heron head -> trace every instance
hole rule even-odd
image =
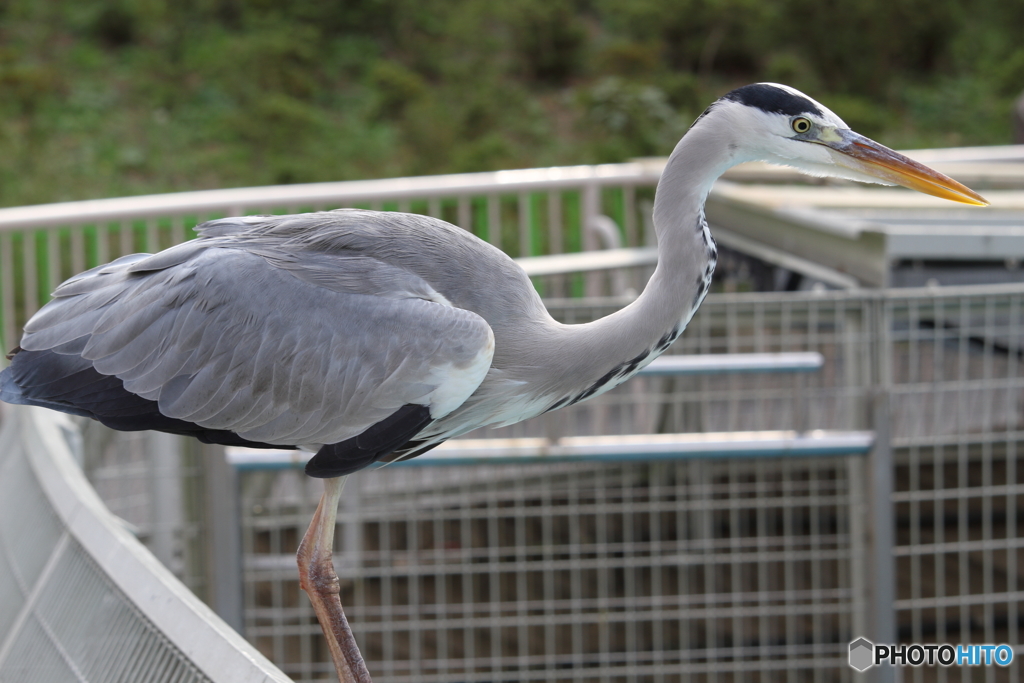
[[[927,194],[967,204],[985,206],[989,203],[974,191],[952,179],[851,130],[836,114],[802,93],[787,86],[770,83],[757,83],[733,90],[714,103],[694,124],[694,129],[705,124],[704,119],[715,120],[717,131],[727,131],[730,146],[737,151],[737,161],[760,160],[793,167],[810,175],[838,177],[865,182],[900,185]]]

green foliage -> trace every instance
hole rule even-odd
[[[507,5],[514,54],[522,69],[522,75],[534,82],[550,85],[563,85],[583,69],[582,51],[586,38],[585,26],[581,15],[570,0],[521,0]]]
[[[582,124],[585,139],[590,141],[598,162],[613,162],[632,157],[656,155],[670,149],[685,131],[685,126],[663,91],[653,85],[641,85],[616,77],[608,77],[590,88],[581,89],[578,94],[578,105],[584,112]]]
[[[1024,3],[999,0],[716,0],[387,0],[6,0],[0,3],[0,205],[204,188],[626,160],[635,156],[665,154],[706,104],[732,87],[761,79],[790,83],[826,103],[856,129],[895,146],[1009,143],[1011,102],[1024,87]]]

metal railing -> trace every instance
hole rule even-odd
[[[83,201],[0,209],[0,340],[6,349],[16,344],[20,327],[48,298],[50,292],[69,276],[129,253],[157,251],[190,238],[193,226],[213,218],[252,213],[289,213],[347,207],[357,207],[409,211],[442,218],[468,230],[519,259],[603,249],[619,251],[606,257],[616,270],[608,280],[595,273],[567,278],[564,273],[603,267],[599,265],[566,263],[524,264],[537,270],[537,283],[545,296],[621,294],[631,289],[640,291],[656,259],[654,232],[650,224],[650,203],[666,159],[647,159],[630,163],[515,170],[479,173],[214,190]],[[719,238],[723,245],[838,288],[856,288],[858,279],[719,227]],[[1019,160],[1021,146],[951,150],[916,150],[910,155],[927,163]],[[784,171],[755,165],[733,169],[727,176],[733,179],[778,182],[779,178],[794,179]],[[744,222],[808,220],[794,217],[786,209],[743,205]],[[708,214],[716,225],[715,212],[736,210],[735,202],[717,192],[709,198]],[[992,174],[984,172],[977,182],[990,183]],[[812,221],[828,222],[827,217],[817,216]]]
[[[85,683],[123,681],[285,683],[290,680],[173,577],[104,507],[74,461],[73,451],[81,447],[81,437],[70,419],[46,410],[6,406],[0,438],[0,598],[0,682],[76,680]]]
[[[690,355],[808,352],[822,355],[821,372],[641,377],[590,402],[517,425],[467,437],[558,440],[605,435],[873,429],[880,444],[869,467],[862,458],[532,464],[452,468],[389,468],[353,477],[339,521],[344,529],[337,561],[346,577],[343,598],[378,680],[707,680],[755,675],[772,680],[850,680],[844,646],[856,636],[920,642],[1018,642],[1024,596],[1018,497],[1024,490],[1024,467],[1018,465],[1024,407],[1022,287],[1010,286],[710,296],[671,352]],[[581,323],[615,311],[632,297],[605,297],[641,287],[654,261],[643,214],[658,172],[642,164],[201,193],[0,211],[0,323],[5,343],[56,283],[73,272],[128,252],[162,248],[187,237],[190,225],[219,215],[360,205],[419,211],[452,220],[525,260],[556,318]],[[293,471],[244,473],[240,509],[218,509],[225,473],[214,458],[124,435],[87,458],[87,472],[105,497],[189,584],[213,604],[230,604],[233,589],[245,592],[236,624],[253,644],[298,680],[312,680],[330,672],[311,611],[296,586],[292,554],[319,496],[319,486]],[[220,586],[223,576],[203,573],[230,539],[210,520],[228,518],[241,515],[244,586]],[[629,249],[530,261],[537,256],[609,245],[590,227],[602,213],[617,221]],[[923,668],[904,673],[915,681],[945,681],[956,672]],[[985,675],[1019,682],[1020,666]],[[889,614],[890,635],[868,631]],[[893,550],[869,559],[865,549],[871,544]],[[202,522],[178,513],[194,508],[206,511]],[[160,489],[165,481],[181,481],[176,492]],[[179,518],[159,528],[176,504]],[[564,274],[601,267],[607,274]],[[345,559],[360,556],[359,571]]]
[[[609,248],[652,246],[654,237],[645,216],[664,162],[655,160],[645,163],[529,169],[497,172],[202,191],[0,209],[0,339],[9,348],[16,344],[20,327],[48,298],[49,292],[71,275],[129,253],[156,251],[189,239],[194,225],[213,218],[252,213],[288,213],[349,207],[409,211],[444,218],[501,248],[516,258]],[[563,269],[538,281],[547,294],[608,294],[600,276],[566,278]],[[646,278],[642,272],[611,284],[621,289],[642,287]],[[654,264],[649,255],[641,261],[647,273]]]
[[[719,675],[849,681],[845,645],[861,634],[882,642],[1006,642],[1016,646],[1022,598],[1018,497],[1024,469],[1017,464],[1024,404],[1024,286],[710,296],[671,351],[691,358],[729,353],[818,353],[823,361],[819,372],[643,376],[589,402],[519,424],[467,435],[467,439],[506,439],[525,453],[538,444],[581,444],[633,434],[693,435],[692,441],[760,430],[875,430],[879,444],[869,462],[857,457],[760,460],[706,456],[698,460],[541,463],[535,460],[491,467],[465,457],[461,467],[383,468],[350,479],[339,523],[344,529],[336,561],[346,579],[343,597],[372,667],[383,680],[709,680]],[[320,491],[294,471],[241,473],[246,633],[298,680],[312,680],[330,665],[314,655],[317,631],[300,596],[294,593],[291,555]],[[566,322],[586,322],[623,306],[621,300],[549,301],[551,312]],[[904,674],[917,680],[946,680],[953,672],[917,669]],[[998,673],[1000,680],[1021,680],[1017,664]]]
[[[674,434],[456,439],[419,458],[350,480],[339,521],[345,550],[336,557],[347,607],[374,671],[387,681],[674,680],[736,669],[738,651],[748,670],[811,672],[838,668],[844,655],[842,639],[867,613],[866,593],[854,593],[850,579],[868,550],[865,534],[848,534],[862,489],[850,490],[849,470],[872,447],[870,432],[812,432]],[[283,584],[294,571],[290,544],[293,497],[303,459],[294,453],[228,449],[228,460],[241,471],[246,570],[246,634],[274,645],[275,661],[290,661],[289,672],[304,681],[329,672],[329,663],[303,658],[316,634],[303,627],[305,604],[285,591],[255,592],[251,587]],[[825,357],[816,352],[663,356],[643,370],[646,377],[811,372],[821,370]],[[782,646],[763,641],[782,626],[791,640]],[[267,483],[268,470],[274,470],[276,494],[252,496]],[[758,647],[728,645],[749,638],[764,639]],[[730,542],[720,536],[721,524],[734,525]],[[756,577],[741,567],[760,562]],[[722,565],[732,565],[730,574],[720,577]],[[784,528],[778,539],[767,529]],[[721,477],[737,479],[722,488]]]
[[[843,458],[805,458],[785,460],[707,459],[652,462],[529,464],[490,466],[384,468],[349,480],[339,519],[341,535],[335,562],[342,580],[342,599],[376,681],[678,681],[750,675],[851,680],[845,661],[846,644],[864,617],[867,591],[859,591],[854,568],[866,554],[865,538],[852,518],[863,511],[855,466]],[[244,473],[242,504],[246,635],[297,680],[314,680],[329,673],[304,596],[294,590],[293,544],[308,520],[319,486],[292,471]]]
[[[760,671],[762,676],[849,680],[844,644],[869,631],[886,577],[869,564],[868,539],[873,524],[892,533],[890,568],[892,631],[902,642],[1017,642],[1022,605],[1019,506],[1024,469],[1019,463],[1024,407],[1024,287],[992,286],[918,290],[710,295],[672,351],[689,354],[813,352],[821,355],[824,365],[816,372],[640,377],[594,400],[521,424],[469,437],[550,438],[641,433],[872,429],[887,447],[880,471],[855,458],[534,464],[487,467],[389,468],[356,476],[348,484],[337,563],[346,573],[345,603],[379,681],[448,679],[631,680],[671,681]],[[295,586],[294,549],[319,496],[319,485],[294,471],[242,473],[240,516],[245,563],[240,629],[252,643],[297,680],[312,680],[329,670],[312,614]],[[108,472],[98,483],[128,515],[132,504],[154,505],[143,484],[118,491],[115,460],[99,460],[92,472]],[[610,312],[626,300],[549,301],[559,319],[579,323]],[[867,502],[887,471],[892,513]],[[948,679],[955,671],[915,669],[904,674],[916,681]],[[1016,663],[997,680],[1021,680]],[[139,464],[151,477],[160,464],[151,459]],[[359,571],[346,558],[362,557]]]
[[[496,462],[546,462],[594,460],[645,460],[719,456],[730,457],[783,457],[797,455],[822,455],[865,454],[871,447],[871,434],[867,432],[826,432],[816,430],[810,433],[784,432],[732,432],[716,434],[632,434],[625,436],[575,436],[553,440],[543,437],[506,439],[498,438],[462,438],[443,443],[426,456],[411,460],[395,462],[393,466],[448,464],[492,464]],[[783,373],[816,371],[822,368],[825,358],[818,352],[788,353],[677,355],[661,356],[637,372],[637,377],[679,377],[742,373]],[[259,449],[231,447],[226,449],[226,461],[239,470],[259,470],[304,467],[308,454],[292,450]]]

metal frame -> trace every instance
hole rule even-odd
[[[874,433],[865,431],[837,432],[817,431],[809,433],[790,431],[564,437],[553,442],[546,438],[484,439],[458,439],[450,441],[415,459],[396,462],[388,467],[429,467],[433,466],[525,463],[658,461],[709,458],[775,458],[867,455],[874,442]],[[225,460],[240,471],[258,471],[302,468],[310,455],[295,451],[229,447],[225,449]]]
[[[656,185],[665,161],[653,160],[635,163],[531,169],[483,173],[216,190],[85,201],[0,209],[0,336],[10,348],[16,343],[18,329],[48,298],[48,293],[67,277],[118,256],[139,251],[155,251],[189,239],[191,227],[211,218],[250,213],[289,213],[355,206],[413,211],[445,218],[518,257],[620,246],[636,247],[653,245],[653,230],[647,229],[636,191]],[[583,278],[588,295],[605,294],[600,276],[591,273]],[[564,277],[540,279],[556,295],[573,287]],[[641,287],[646,278],[642,271],[630,282],[614,277],[610,285],[621,289]],[[631,266],[653,267],[648,253],[627,256]],[[587,263],[556,268],[558,274],[592,269]],[[603,215],[609,202],[617,207],[618,225]],[[543,224],[544,244],[534,234]]]
[[[482,173],[215,190],[84,201],[0,209],[0,336],[8,348],[14,346],[19,326],[47,300],[49,292],[69,276],[123,254],[157,250],[188,239],[191,226],[214,217],[252,213],[307,211],[352,206],[413,211],[448,219],[519,258],[548,290],[546,296],[562,296],[572,287],[562,274],[611,268],[611,295],[640,289],[656,259],[649,201],[637,192],[650,192],[660,177],[665,159],[648,159],[630,163],[517,170]],[[718,184],[708,199],[707,215],[724,245],[837,288],[855,288],[860,283],[885,286],[897,238],[888,239],[885,228],[866,220],[812,207],[778,206],[778,195],[793,191],[772,187],[770,196],[726,180]],[[912,194],[858,189],[855,199],[839,206],[882,205],[920,206]],[[595,251],[603,246],[610,252],[597,259],[533,261],[533,257],[558,255],[568,251]],[[1018,158],[1015,149],[972,151],[965,158]],[[585,295],[607,295],[599,273],[585,275]],[[992,248],[989,238],[981,247],[998,257],[1024,255],[1019,249]],[[847,196],[850,192],[804,188],[800,204],[827,191]],[[1024,210],[1024,194],[1014,199],[1000,198],[1001,205]],[[736,168],[727,178],[750,177],[750,170]],[[640,269],[630,282],[619,269]],[[981,214],[971,213],[971,220],[982,221]],[[575,194],[570,203],[564,194]]]
[[[849,581],[852,565],[865,553],[862,542],[847,536],[853,503],[845,458],[783,460],[745,460],[603,463],[430,469],[392,468],[349,480],[339,521],[344,548],[334,559],[342,580],[342,598],[372,669],[380,681],[671,681],[759,672],[761,676],[851,680],[841,639],[852,630],[859,599]],[[275,486],[293,493],[287,500],[245,495],[247,636],[263,644],[297,681],[325,675],[328,664],[312,656],[316,634],[301,596],[288,589],[295,577],[288,539],[307,514],[318,487],[295,472],[246,474],[248,491],[258,491],[273,473]],[[746,634],[739,642],[727,640],[730,628]],[[735,534],[722,536],[723,525]]]
[[[188,590],[108,512],[76,464],[68,440],[75,441],[76,427],[63,415],[40,409],[6,405],[0,440],[6,446],[0,464],[6,490],[0,501],[0,553],[8,566],[1,590],[11,602],[0,635],[0,680],[64,680],[70,674],[80,681],[136,680],[207,681],[247,683],[289,682],[286,676]]]
[[[849,634],[869,632],[861,558],[868,556],[866,530],[851,521],[863,496],[859,474],[873,442],[872,432],[788,432],[566,436],[562,438],[458,439],[416,459],[350,481],[339,520],[345,549],[334,559],[346,589],[345,600],[375,671],[389,681],[498,680],[678,680],[687,675],[712,675],[716,669],[773,671],[768,652],[784,656],[789,672],[815,673],[842,665],[843,648],[816,643],[806,648],[762,644],[757,648],[707,646],[718,638],[718,619],[729,621],[734,633],[755,629],[762,639],[776,621],[794,639],[799,619],[811,618],[821,635],[836,627]],[[842,480],[842,492],[808,498],[828,518],[829,505],[850,506],[850,514],[841,513],[842,549],[832,550],[832,536],[822,531],[812,547],[837,586],[824,591],[821,570],[801,563],[793,512],[781,513],[794,537],[773,552],[766,537],[755,550],[736,538],[727,546],[707,527],[714,510],[730,510],[728,523],[742,526],[744,497],[717,503],[702,491],[714,481],[705,477],[723,467],[772,477],[789,467],[798,472],[805,457],[809,473],[819,468]],[[527,499],[557,480],[563,482],[570,500],[593,495],[608,502],[598,508],[607,518],[648,516],[672,510],[703,530],[693,532],[709,540],[681,541],[680,554],[659,560],[657,551],[623,542],[591,561],[558,561],[562,553],[590,553],[584,549],[558,549],[545,539],[546,558],[525,559],[538,553],[528,540]],[[820,370],[826,361],[819,352],[662,356],[644,370],[648,378],[797,373]],[[517,519],[516,562],[505,566],[493,546],[470,557],[439,557],[438,536],[453,523],[471,529],[477,522],[477,505],[489,506],[502,499],[502,481],[520,490],[507,522]],[[253,552],[251,532],[246,532],[247,635],[275,643],[275,656],[287,661],[293,656],[277,634],[303,632],[292,616],[304,606],[265,610],[254,605],[253,584],[274,585],[294,572],[289,552],[267,556]],[[665,468],[688,472],[702,482],[691,494],[704,501],[651,507],[639,501],[622,508],[616,501],[631,494],[580,488],[576,482],[617,466],[626,480]],[[613,574],[643,572],[661,582],[678,565],[695,575],[682,581],[700,580],[704,594],[681,601],[635,584],[630,598],[615,598],[608,582]],[[230,448],[226,456],[245,478],[301,468],[305,457],[297,453]],[[595,605],[611,609],[599,656],[585,656],[583,627]],[[496,604],[494,588],[489,603],[466,593],[466,581],[486,580],[515,591],[517,602]],[[598,572],[597,601],[558,600],[555,575],[576,583],[575,595],[584,596],[587,572]],[[423,533],[433,538],[417,552],[411,539],[408,553],[412,567],[388,552],[389,538]],[[544,501],[543,517],[566,518],[568,525],[587,525],[574,504],[566,509]],[[495,653],[494,637],[505,630],[518,632],[514,657]],[[718,565],[734,567],[726,582],[735,593],[708,595]],[[776,579],[797,602],[780,613],[770,607]],[[667,631],[685,622],[692,652],[676,651]],[[288,670],[304,681],[317,675],[324,665],[305,660]],[[530,573],[544,573],[543,603],[529,596]],[[431,606],[429,596],[450,582],[453,602]],[[745,580],[757,587],[759,608],[735,585]],[[244,526],[277,537],[273,529],[244,514]],[[486,515],[488,534],[503,520],[500,505]],[[761,529],[772,500],[753,501]],[[491,639],[477,642],[460,657],[451,657],[451,646],[463,648],[490,631]],[[758,564],[757,577],[745,577],[733,562]],[[393,510],[390,503],[419,496],[423,503]],[[528,632],[544,628],[546,646],[529,642]],[[367,551],[367,538],[381,535],[379,552]],[[769,557],[778,557],[788,568],[778,575]],[[251,494],[242,493],[243,510],[255,505]],[[539,476],[542,483],[527,485],[512,482]],[[291,604],[280,591],[271,599],[277,604]],[[464,531],[444,542],[467,543]],[[431,476],[403,476],[426,467]],[[552,645],[572,632],[572,644]],[[481,610],[490,610],[490,619],[473,618]],[[405,531],[386,532],[392,523]],[[804,494],[792,490],[793,504]],[[543,607],[548,617],[533,616]]]
[[[342,519],[339,566],[365,543],[401,538],[446,489],[469,507],[443,513],[472,529],[529,506],[485,501],[500,480],[530,496],[555,475],[582,482],[600,471],[641,479],[665,466],[705,483],[677,491],[707,501],[723,500],[725,520],[746,515],[744,506],[770,503],[741,497],[743,477],[754,471],[764,482],[780,466],[799,473],[802,462],[824,467],[843,482],[844,535],[881,539],[892,518],[870,497],[890,486],[897,525],[893,531],[892,570],[878,569],[862,545],[853,554],[843,584],[852,596],[869,596],[885,576],[894,577],[895,601],[875,600],[874,618],[866,605],[844,603],[842,619],[852,633],[881,641],[873,624],[879,612],[895,613],[896,636],[905,642],[987,638],[1016,642],[1023,593],[1017,575],[1024,550],[1016,515],[1024,470],[1019,464],[1024,376],[1024,288],[1017,285],[916,290],[710,296],[677,346],[689,353],[816,351],[825,361],[819,372],[756,373],[640,378],[590,402],[566,410],[564,424],[537,422],[504,428],[491,436],[569,444],[603,435],[612,442],[633,423],[619,420],[630,410],[665,404],[704,431],[761,428],[768,423],[799,432],[818,426],[837,431],[875,430],[879,438],[872,469],[859,457],[735,461],[735,465],[703,459],[661,463],[533,463],[455,468],[394,467],[366,475],[358,488],[351,482]],[[244,623],[248,636],[298,678],[318,675],[320,664],[297,664],[289,658],[316,661],[311,645],[288,645],[314,642],[316,628],[299,603],[289,606],[295,578],[287,540],[302,531],[319,491],[296,471],[243,473],[242,521],[268,544],[244,565],[247,581]],[[718,648],[713,660],[685,664],[665,659],[631,660],[652,676],[672,681],[671,666],[701,675],[760,666]],[[579,322],[610,312],[624,303],[623,298],[548,302],[558,319]],[[368,581],[390,581],[395,597],[412,586],[398,572],[417,557],[404,550],[390,556],[380,551],[370,557],[395,569],[368,573]],[[399,648],[407,614],[395,607],[390,630],[376,629],[375,642]],[[723,629],[736,616],[722,603],[710,603],[700,612]],[[701,567],[722,566],[726,576],[733,571],[725,555],[711,554]],[[502,628],[489,616],[481,622],[457,621],[469,628]],[[838,650],[810,667],[842,664]],[[390,521],[390,531],[365,524],[372,517]],[[996,680],[1021,680],[1016,664]],[[731,483],[712,495],[718,471]],[[261,587],[269,602],[254,603],[253,586]],[[930,672],[903,672],[917,681],[932,680]],[[374,607],[359,618],[380,619],[385,613]],[[467,561],[484,562],[489,551],[481,550]],[[253,495],[257,491],[274,491],[274,499]],[[506,601],[494,609],[502,610],[519,608]],[[919,576],[912,586],[900,578]],[[941,682],[955,673],[937,673]]]
[[[1019,465],[1022,325],[1024,292],[1020,285],[888,291],[852,290],[857,282],[886,283],[886,238],[856,216],[773,205],[723,182],[708,202],[708,216],[714,225],[744,228],[723,238],[767,261],[851,291],[709,297],[676,349],[692,354],[821,350],[826,372],[763,377],[722,370],[721,376],[649,375],[558,416],[495,431],[498,439],[537,439],[508,445],[514,464],[465,469],[457,481],[443,478],[445,468],[390,468],[374,475],[387,483],[347,497],[342,522],[346,557],[361,548],[370,533],[361,505],[387,522],[370,541],[405,538],[402,552],[374,551],[377,563],[395,562],[373,575],[389,590],[415,590],[400,569],[418,557],[409,539],[425,534],[403,495],[424,503],[459,500],[459,508],[440,508],[440,524],[453,515],[462,529],[499,529],[508,510],[527,510],[527,501],[551,482],[603,481],[612,492],[617,477],[645,477],[670,471],[692,483],[674,489],[701,540],[671,557],[690,559],[704,580],[724,581],[712,571],[721,561],[731,581],[743,574],[727,553],[748,558],[742,542],[712,538],[717,523],[739,524],[749,514],[763,524],[772,478],[783,471],[781,499],[797,505],[801,473],[824,462],[825,480],[843,482],[828,504],[843,506],[843,528],[851,543],[868,536],[880,551],[872,559],[856,544],[844,556],[844,596],[874,596],[871,611],[854,599],[843,603],[840,620],[852,635],[900,639],[1004,638],[1017,643],[1022,596],[1017,570],[1024,562],[1015,511],[1024,483]],[[316,209],[351,204],[421,211],[453,220],[519,256],[545,289],[552,312],[567,322],[581,322],[621,307],[655,264],[642,196],[657,181],[660,163],[637,164],[221,191],[1,210],[0,220],[0,330],[10,341],[21,315],[30,315],[62,277],[123,252],[162,247],[186,239],[188,225],[216,214]],[[436,675],[494,681],[503,666],[574,666],[567,678],[611,679],[610,666],[624,664],[655,680],[671,680],[681,671],[713,679],[727,664],[737,675],[759,668],[765,677],[800,678],[786,658],[801,658],[807,676],[820,681],[844,653],[789,645],[777,652],[763,641],[755,648],[703,647],[707,661],[670,661],[653,649],[579,657],[499,655],[470,673],[439,662]],[[725,442],[716,432],[757,432],[758,443],[798,443],[815,426],[850,435],[874,428],[878,440],[867,469],[861,456],[825,459],[646,462],[522,462],[522,456],[571,447],[599,458],[601,448],[709,452],[708,441]],[[704,620],[691,647],[714,642],[723,624],[747,634],[743,613],[756,612],[760,633],[794,635],[793,607],[774,609],[764,591],[750,604],[711,589],[711,602],[673,605],[681,624],[690,609]],[[302,638],[313,627],[302,607],[253,612],[248,588],[245,628],[259,646],[287,661],[286,638]],[[446,617],[500,639],[503,609],[515,616],[515,633],[557,630],[561,616],[538,603],[498,600],[481,614]],[[287,523],[304,527],[316,495],[293,472],[244,474],[269,479]],[[759,546],[751,561],[781,558],[785,599],[798,596],[791,581],[802,569],[793,510],[779,507],[781,524],[795,535],[768,554]],[[278,598],[286,599],[295,569],[276,564],[279,553],[244,568]],[[384,651],[400,648],[409,612],[366,609],[358,618],[395,618],[374,633]],[[470,566],[504,557],[501,546],[467,551],[465,577],[501,577],[504,565]],[[266,533],[274,550],[285,550],[289,531],[243,505],[242,523]],[[618,250],[602,217],[610,192],[620,192],[623,242],[630,248]],[[678,428],[643,443],[626,439],[628,425],[659,419]],[[904,194],[827,191],[833,206],[867,198],[879,205],[898,204]],[[604,577],[633,576],[644,560],[646,550],[623,566],[613,552],[602,557]],[[234,589],[214,579],[204,591],[227,614]],[[568,228],[579,229],[579,249],[614,248],[582,255],[560,255]],[[545,214],[552,241],[545,257],[533,231],[537,215]],[[844,258],[808,270],[807,260],[841,244]],[[166,554],[167,529],[140,527],[161,554]],[[578,497],[596,495],[567,487],[573,514],[596,509]],[[228,519],[221,497],[206,495],[204,505],[215,520]],[[513,568],[527,568],[532,546],[513,546]],[[622,520],[651,511],[628,499],[617,511]],[[189,464],[158,456],[151,470],[188,470]],[[577,193],[579,221],[570,225],[564,192]],[[641,643],[644,626],[624,624],[624,643]],[[627,603],[596,600],[596,620]],[[223,549],[224,529],[205,531],[211,550]],[[544,552],[543,581],[550,588],[556,559]],[[412,663],[405,673],[395,664],[388,675],[424,681]],[[813,610],[803,615],[817,630],[829,616]],[[577,591],[561,606],[571,610],[587,602]],[[706,434],[686,440],[675,434],[690,426]],[[323,672],[305,663],[295,669],[309,678]],[[926,578],[909,588],[898,581],[907,574]],[[918,668],[908,674],[917,682],[931,677]],[[461,458],[473,459],[473,443],[465,442]],[[767,423],[792,434],[765,435]],[[172,491],[158,505],[174,512]],[[218,472],[204,471],[210,494]],[[585,551],[569,548],[578,569]],[[1004,675],[1020,680],[1017,664]],[[515,672],[517,681],[542,674]],[[776,199],[797,196],[775,188]],[[577,531],[591,523],[577,516]],[[569,624],[574,639],[583,624]],[[1007,207],[1018,199],[999,195]]]

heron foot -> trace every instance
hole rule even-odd
[[[297,557],[300,586],[308,595],[325,636],[340,683],[372,683],[370,676],[340,602],[340,583],[333,565],[333,541],[338,502],[345,477],[325,479],[325,490],[311,523],[299,546]]]

